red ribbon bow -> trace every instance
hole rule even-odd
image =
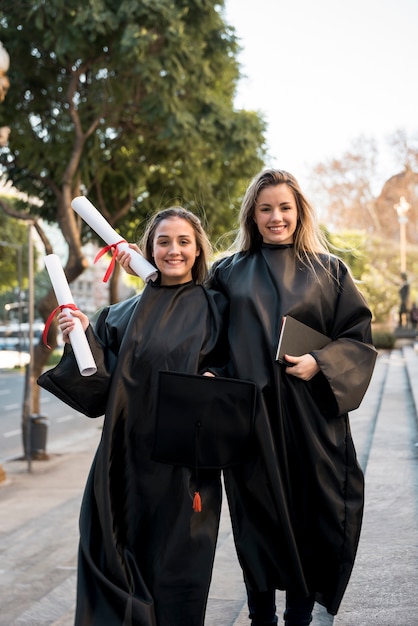
[[[44,344],[48,349],[52,349],[47,342],[47,339],[50,326],[58,310],[62,311],[64,308],[68,308],[72,310],[78,310],[78,308],[75,304],[71,303],[69,304],[59,305],[52,311],[47,320],[43,331],[42,338]]]
[[[112,272],[115,265],[116,259],[118,252],[117,246],[122,243],[128,243],[123,239],[116,243],[108,245],[99,251],[94,260],[94,264],[105,254],[111,250],[113,250],[112,257],[110,263],[103,279],[103,282],[107,282]]]

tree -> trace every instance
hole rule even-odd
[[[399,169],[414,170],[418,170],[418,135],[409,135],[405,129],[399,127],[389,138],[389,143],[392,147],[400,167]]]
[[[379,235],[382,226],[379,214],[376,210],[373,186],[376,176],[376,156],[377,152],[375,140],[360,136],[352,145],[350,149],[346,151],[338,158],[333,158],[328,161],[318,164],[313,168],[312,183],[315,195],[319,200],[322,212],[321,219],[337,230],[349,226]]]
[[[376,209],[381,217],[382,227],[382,235],[391,240],[393,246],[393,240],[399,241],[399,229],[398,218],[396,212],[396,205],[400,203],[400,199],[403,195],[407,200],[409,207],[406,217],[407,218],[406,237],[407,241],[416,244],[418,243],[418,173],[414,171],[407,164],[404,170],[392,176],[385,182],[379,195],[376,200]]]
[[[418,145],[417,138],[408,136],[405,131],[399,130],[389,138],[400,171],[389,178],[377,193],[376,157],[377,153],[374,140],[360,137],[353,143],[351,148],[338,157],[318,164],[313,168],[312,185],[317,202],[322,208],[321,218],[331,227],[338,230],[347,227],[365,230],[368,234],[393,241],[399,237],[399,229],[394,227],[394,207],[399,201],[401,196],[405,196],[410,206],[408,217],[409,225],[407,236],[410,243],[417,243],[418,207]]]
[[[159,206],[180,202],[204,214],[214,237],[235,223],[238,198],[243,192],[249,178],[261,167],[264,156],[264,121],[254,112],[233,110],[233,98],[239,73],[235,57],[238,49],[234,30],[223,22],[222,3],[211,0],[57,0],[35,2],[3,0],[0,11],[2,38],[11,58],[9,93],[0,111],[0,122],[11,126],[9,147],[2,150],[0,162],[9,178],[18,189],[43,202],[41,209],[27,205],[23,218],[35,215],[59,225],[69,249],[65,272],[70,283],[82,272],[85,264],[81,249],[82,239],[95,237],[79,220],[70,207],[72,198],[85,193],[111,224],[128,239],[132,238],[138,222]],[[40,374],[49,354],[41,344],[35,349],[34,380]],[[37,305],[45,320],[56,304],[52,291]],[[49,338],[50,346],[56,346],[56,328],[53,324]],[[33,397],[36,412],[39,407],[38,389],[35,384]]]
[[[6,293],[13,293],[18,289],[27,287],[27,252],[26,248],[27,240],[27,231],[21,222],[8,219],[4,212],[0,212],[0,227],[1,231],[0,254],[0,273],[1,277],[0,290],[0,297]],[[15,206],[17,201],[0,196],[0,201],[7,202]],[[3,317],[3,311],[1,311],[0,316]],[[19,277],[19,270],[22,275]]]
[[[316,165],[312,173],[312,187],[315,204],[320,207],[320,218],[327,226],[324,231],[331,244],[331,250],[346,261],[373,312],[373,321],[380,324],[392,324],[391,316],[399,308],[399,290],[401,282],[399,255],[399,226],[395,208],[403,195],[410,206],[407,215],[406,239],[408,243],[407,252],[407,272],[411,285],[411,301],[418,301],[418,289],[415,283],[418,276],[418,258],[417,254],[418,234],[418,137],[410,136],[403,130],[398,130],[388,139],[401,171],[386,180],[378,194],[374,191],[377,187],[376,164],[376,148],[374,140],[360,137],[341,156]]]
[[[325,229],[325,234],[328,240],[331,252],[343,259],[350,269],[359,289],[365,297],[373,315],[373,322],[387,326],[393,323],[393,313],[397,314],[399,306],[399,289],[401,283],[399,269],[399,258],[393,254],[393,245],[388,245],[388,240],[369,235],[364,231],[342,230],[337,233],[330,233]],[[408,273],[409,277],[418,276],[418,250],[417,246],[410,246],[408,258]],[[411,286],[411,301],[418,301],[418,288],[413,280]]]

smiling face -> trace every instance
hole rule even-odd
[[[257,226],[264,243],[271,244],[289,244],[294,243],[294,236],[297,225],[298,215],[296,202],[292,191],[286,183],[264,187],[260,192],[257,198],[253,218]]]
[[[196,237],[195,232],[192,226],[187,220],[177,217],[170,217],[161,221],[156,228],[153,241],[152,254],[155,263],[161,274],[161,285],[166,286],[181,284],[192,280],[192,271],[196,258],[200,253],[196,243]]]

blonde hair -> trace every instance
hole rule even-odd
[[[295,177],[286,171],[273,169],[265,169],[255,176],[250,183],[243,198],[239,216],[239,230],[233,244],[234,250],[242,252],[253,252],[261,248],[262,238],[254,219],[255,207],[260,192],[267,187],[286,184],[293,194],[297,207],[298,219],[294,237],[294,248],[296,257],[303,263],[313,269],[312,258],[316,259],[324,267],[324,263],[320,255],[329,252],[325,236],[320,231],[315,210],[303,194]]]
[[[164,219],[177,218],[183,219],[191,225],[194,231],[196,239],[196,245],[200,252],[196,259],[192,269],[192,278],[196,284],[203,284],[207,276],[208,268],[208,261],[212,252],[211,244],[204,230],[200,220],[194,213],[180,206],[174,206],[159,211],[152,216],[148,222],[140,241],[139,245],[146,259],[152,263],[153,261],[152,253],[155,234],[157,227]]]

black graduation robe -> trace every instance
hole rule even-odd
[[[42,375],[38,383],[90,417],[105,414],[103,434],[87,481],[80,516],[80,536],[77,595],[76,626],[198,626],[203,624],[220,518],[221,496],[220,472],[215,470],[199,471],[199,485],[203,512],[194,512],[192,506],[195,488],[193,471],[153,461],[151,457],[154,443],[155,415],[159,369],[196,374],[215,362],[221,341],[221,321],[216,300],[219,296],[191,283],[166,288],[149,283],[141,295],[102,310],[94,330],[87,328],[87,335],[99,372],[88,378],[80,376],[71,348],[67,347],[61,363],[55,369]]]
[[[358,407],[370,381],[377,353],[371,343],[371,313],[342,261],[332,256],[330,262],[331,277],[313,260],[317,278],[295,258],[293,245],[263,245],[260,251],[250,254],[238,253],[215,264],[209,284],[224,293],[229,300],[229,339],[234,376],[257,383],[259,395],[256,417],[256,429],[259,451],[256,459],[243,467],[225,470],[225,481],[237,551],[247,586],[252,590],[289,589],[303,594],[316,593],[316,598],[332,614],[336,614],[352,570],[359,538],[363,511],[364,479],[356,458],[347,412]],[[330,337],[332,342],[314,354],[321,371],[309,382],[290,376],[275,359],[282,316],[290,315]]]

